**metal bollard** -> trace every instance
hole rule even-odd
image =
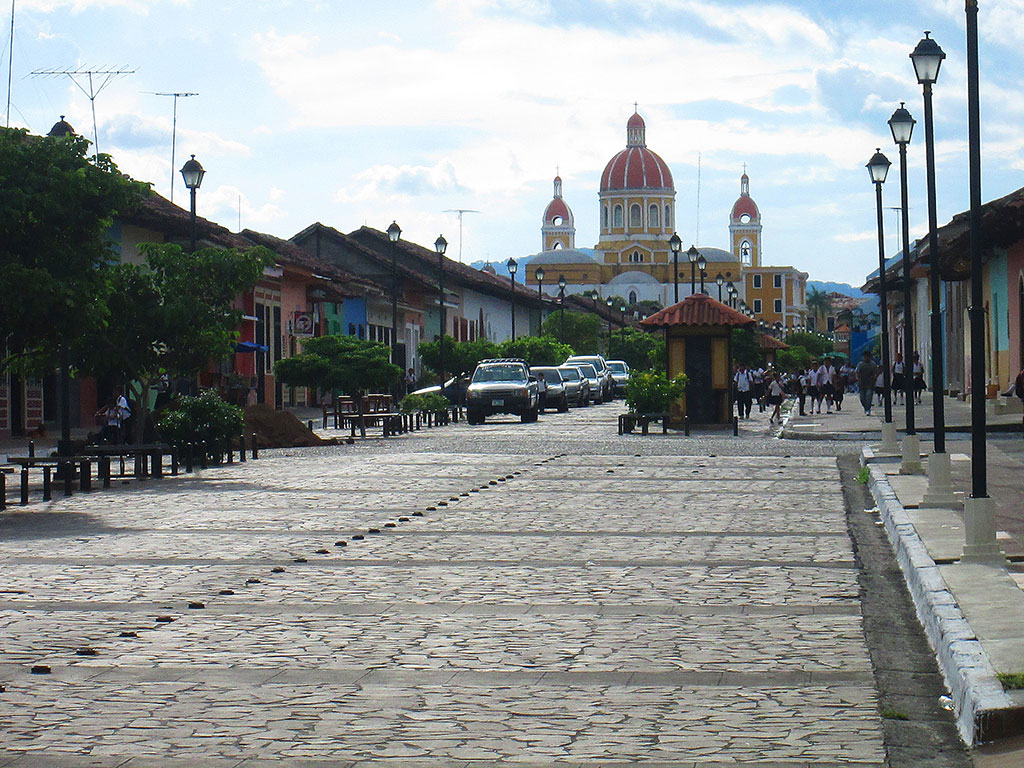
[[[58,465],[58,469],[62,476],[64,485],[63,492],[65,497],[73,496],[73,483],[75,471],[73,462],[69,461],[64,461]]]
[[[185,470],[188,474],[193,472],[193,463],[194,459],[193,452],[194,447],[192,442],[187,442],[185,445]]]
[[[313,421],[311,420],[307,420],[307,428],[311,431],[313,431]]]
[[[23,506],[28,504],[29,469],[27,465],[23,465],[21,472],[20,503]]]
[[[6,507],[6,473],[0,471],[0,510],[4,510]]]
[[[200,468],[204,469],[208,469],[208,447],[206,441],[201,441],[199,444],[200,457],[199,455]]]
[[[251,458],[254,460],[258,459],[258,451],[257,436],[254,431],[251,435]]]
[[[228,439],[226,444],[226,448],[227,462],[229,465],[234,463],[234,449],[232,443],[230,439]]]
[[[239,458],[240,462],[246,462],[246,456],[245,439],[244,434],[239,434]]]
[[[98,472],[102,480],[102,487],[106,489],[110,488],[111,484],[111,464],[109,456],[102,456],[99,461]]]
[[[52,499],[51,480],[51,467],[47,466],[43,466],[43,501],[49,501]]]
[[[173,446],[171,452],[171,472],[172,476],[177,476],[179,472],[179,446]]]
[[[35,444],[33,439],[28,442],[28,457],[35,457]]]
[[[157,450],[152,453],[152,477],[159,479],[163,479],[163,454],[161,450]]]
[[[80,482],[80,491],[85,492],[91,491],[91,460],[84,460],[79,464]]]

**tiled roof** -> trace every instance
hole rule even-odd
[[[136,209],[118,217],[123,221],[160,232],[170,241],[186,241],[190,240],[191,224],[190,212],[181,208],[155,192],[150,191],[143,199]],[[198,241],[205,241],[216,246],[232,248],[249,248],[252,244],[240,235],[232,233],[224,227],[201,217],[196,216],[196,235]]]
[[[788,349],[789,345],[765,333],[758,333],[758,340],[761,348],[767,350],[781,350]]]
[[[753,324],[754,320],[707,295],[695,293],[676,304],[663,309],[641,321],[641,325],[649,328],[673,326],[747,326]]]

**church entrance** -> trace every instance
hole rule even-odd
[[[717,422],[717,396],[712,387],[712,341],[710,336],[689,336],[686,343],[685,358],[686,373],[689,378],[686,390],[687,417],[693,424],[708,424]]]

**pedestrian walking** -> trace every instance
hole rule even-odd
[[[824,400],[826,405],[826,413],[831,414],[835,389],[834,382],[835,371],[831,359],[826,357],[817,370],[818,383],[821,399],[819,398],[818,413],[821,414],[821,400]]]
[[[1024,405],[1024,367],[1015,379],[1015,381],[1013,390],[1015,395],[1022,401],[1022,405]]]
[[[859,391],[859,397],[866,416],[870,416],[873,403],[874,388],[879,376],[879,369],[875,364],[869,351],[865,351],[862,360],[857,366],[855,376]]]
[[[892,368],[892,375],[891,382],[894,404],[902,404],[905,390],[905,367],[901,353],[896,353]]]
[[[922,363],[918,352],[914,352],[913,357],[913,385],[915,401],[919,405],[922,401],[921,397],[923,390],[927,388],[924,380],[924,367]]]
[[[807,390],[808,396],[810,400],[810,410],[811,414],[815,413],[815,407],[817,404],[817,412],[820,413],[821,393],[818,383],[818,364],[815,359],[808,368],[806,374],[808,383]]]
[[[878,366],[878,372],[875,381],[875,393],[878,399],[877,403],[880,407],[884,403],[885,391],[885,374],[881,366]]]
[[[734,377],[736,392],[737,414],[740,418],[749,419],[752,406],[752,376],[745,366],[741,364],[737,367],[737,371]]]
[[[757,401],[760,412],[764,412],[765,408],[764,402],[765,390],[765,371],[759,366],[751,370],[752,384],[751,388],[753,399]]]
[[[842,411],[842,405],[848,380],[845,372],[848,367],[844,365],[837,368],[833,365],[832,369],[833,373],[832,375],[834,391],[833,396],[833,401],[837,412]]]
[[[793,393],[797,399],[798,405],[798,412],[800,416],[806,415],[805,411],[807,382],[806,369],[796,373],[792,378],[792,383]]]
[[[781,404],[783,403],[785,394],[778,372],[774,372],[767,387],[767,402],[773,409],[770,415],[770,423],[781,423]]]

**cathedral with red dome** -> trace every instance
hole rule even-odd
[[[595,248],[576,248],[574,214],[563,197],[563,183],[559,175],[554,178],[554,195],[542,214],[542,251],[529,259],[525,280],[535,285],[537,267],[553,278],[540,288],[555,292],[556,277],[565,277],[568,293],[587,293],[597,290],[602,297],[617,296],[629,302],[654,301],[665,307],[675,301],[676,264],[668,242],[675,230],[676,194],[672,173],[666,161],[647,146],[646,123],[637,110],[626,122],[626,146],[609,160],[600,176],[599,203],[600,236]],[[703,258],[705,291],[715,297],[730,283],[759,319],[792,327],[804,324],[806,317],[806,274],[792,267],[775,267],[762,265],[762,226],[760,210],[750,195],[750,180],[744,168],[740,181],[740,194],[729,213],[729,249],[699,246],[695,255]],[[680,299],[690,294],[691,266],[685,244],[678,258],[678,282]],[[699,293],[699,276],[694,282]]]

